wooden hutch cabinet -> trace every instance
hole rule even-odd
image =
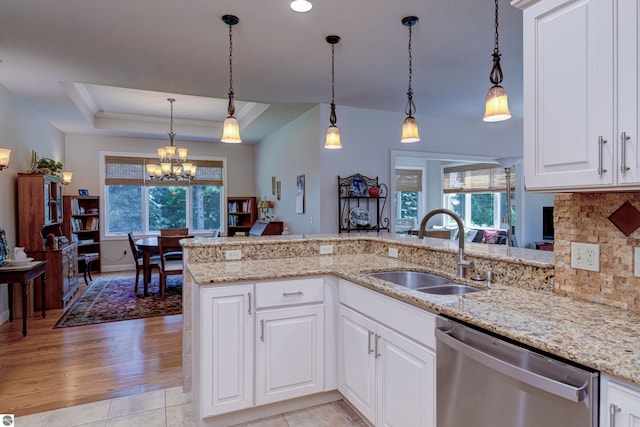
[[[77,259],[78,255],[77,244],[59,239],[63,235],[61,226],[63,219],[62,188],[62,179],[53,176],[35,173],[34,174],[18,173],[18,246],[24,247],[28,255],[38,260],[47,260],[46,268],[45,309],[51,309],[64,308],[78,288],[78,282]],[[35,310],[41,309],[40,287],[35,286]]]

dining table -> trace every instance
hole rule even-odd
[[[148,296],[148,286],[150,282],[151,277],[151,273],[150,260],[152,255],[158,253],[159,249],[157,236],[151,236],[149,237],[144,237],[136,240],[135,243],[136,247],[142,252],[143,258],[143,296],[146,297]]]

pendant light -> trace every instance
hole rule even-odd
[[[235,111],[234,102],[234,96],[232,72],[232,55],[233,51],[232,36],[232,27],[239,23],[239,18],[233,15],[224,15],[222,19],[229,27],[229,90],[228,94],[229,100],[227,113],[228,115],[224,122],[223,129],[223,133],[221,141],[227,143],[241,143],[239,124],[234,115]]]
[[[490,81],[493,85],[489,90],[486,97],[486,102],[485,113],[483,121],[488,122],[494,122],[503,121],[512,117],[508,107],[508,100],[506,92],[501,85],[503,79],[503,75],[500,63],[499,41],[498,22],[498,0],[495,0],[495,44],[494,51],[492,55],[493,59],[493,66],[490,73]]]
[[[337,119],[335,111],[335,94],[334,51],[335,45],[341,40],[339,36],[335,35],[326,36],[327,43],[331,44],[331,100],[330,109],[331,107],[330,116],[330,125],[327,130],[324,148],[327,149],[340,149],[342,148],[339,129],[336,125]]]
[[[414,143],[420,141],[418,126],[417,122],[413,115],[417,110],[413,101],[412,80],[412,27],[418,22],[418,18],[414,16],[409,16],[402,19],[402,25],[409,27],[409,42],[408,46],[409,60],[409,79],[407,95],[408,101],[404,111],[407,115],[403,123],[402,130],[401,143]]]

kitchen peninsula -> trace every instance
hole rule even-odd
[[[466,249],[466,257],[475,262],[467,277],[492,271],[495,281],[490,285],[465,279],[464,284],[480,287],[485,291],[461,295],[432,295],[405,288],[367,275],[372,272],[388,270],[419,270],[455,278],[457,242],[439,239],[395,238],[385,234],[373,236],[316,235],[312,236],[279,236],[258,240],[242,239],[192,239],[184,243],[188,272],[184,279],[184,353],[185,389],[190,390],[194,379],[193,393],[201,425],[215,425],[216,416],[206,415],[202,408],[213,403],[200,401],[204,382],[210,381],[213,388],[219,379],[202,374],[202,331],[214,323],[201,324],[204,314],[202,292],[206,289],[217,291],[245,286],[242,301],[235,300],[244,310],[259,316],[271,310],[269,305],[261,306],[261,286],[286,286],[291,283],[317,290],[320,282],[325,284],[324,299],[312,295],[308,301],[299,301],[300,307],[322,304],[325,312],[306,316],[318,322],[324,318],[322,334],[325,338],[324,383],[318,390],[328,393],[337,390],[338,350],[330,341],[336,341],[338,333],[337,309],[329,307],[340,305],[337,294],[348,285],[384,296],[393,304],[401,303],[407,316],[438,313],[460,320],[521,343],[586,366],[633,385],[640,386],[640,316],[633,312],[556,295],[553,291],[553,253],[492,245],[471,244]],[[248,322],[251,338],[245,342],[253,354],[254,343],[264,339],[263,322],[253,319]],[[225,261],[228,250],[241,250],[239,261]],[[244,379],[253,387],[254,371],[246,371]],[[243,407],[255,409],[258,403],[251,401]],[[226,358],[227,368],[238,367]],[[336,399],[335,395],[320,395],[327,399]],[[254,368],[252,356],[247,369]],[[423,330],[429,331],[426,317]]]

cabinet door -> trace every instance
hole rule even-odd
[[[640,120],[639,115],[640,95],[638,62],[640,58],[640,8],[637,0],[618,0],[617,40],[618,46],[617,62],[618,84],[617,133],[616,137],[619,148],[619,185],[624,185],[640,184],[640,146],[638,139],[640,132]]]
[[[376,347],[377,371],[376,379],[377,387],[377,421],[376,426],[397,427],[435,427],[435,354],[425,347],[421,346],[382,326],[378,326],[378,332],[376,338]]]
[[[362,415],[375,424],[376,408],[375,389],[375,370],[374,345],[376,330],[376,324],[369,319],[344,306],[340,306],[339,336],[339,370],[338,389],[345,397]]]
[[[217,415],[254,406],[253,392],[254,384],[253,356],[254,352],[254,317],[252,306],[253,285],[240,285],[222,288],[211,287],[201,288],[201,333],[200,340],[202,344],[200,352],[201,375],[200,386],[201,403],[200,401],[201,417]]]
[[[601,402],[600,414],[601,424],[602,427],[640,427],[640,389],[635,389],[622,385],[603,377],[603,387],[605,387],[603,393],[606,399]]]
[[[523,14],[524,132],[524,163],[525,185],[527,189],[552,189],[611,186],[615,181],[614,156],[616,143],[613,133],[613,95],[614,91],[613,56],[613,2],[609,0],[544,0],[526,9]]]
[[[314,305],[261,311],[257,313],[257,331],[256,336],[257,350],[257,383],[256,388],[257,406],[320,392],[324,390],[324,305]]]

